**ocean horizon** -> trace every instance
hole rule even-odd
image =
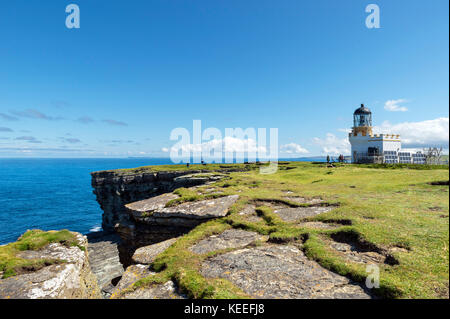
[[[56,230],[67,229],[85,234],[101,230],[102,211],[92,191],[90,173],[96,171],[129,168],[151,165],[160,165],[173,164],[169,158],[0,158],[0,204],[2,208],[0,212],[0,245],[14,241],[28,229]],[[279,160],[302,161],[324,161],[324,157],[308,157],[310,158],[281,159]]]

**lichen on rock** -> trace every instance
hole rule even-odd
[[[92,273],[90,269],[87,250],[81,247],[87,247],[87,241],[86,237],[78,233],[71,233],[76,237],[77,244],[69,247],[61,243],[50,243],[39,249],[35,250],[26,250],[22,251],[17,254],[19,258],[31,260],[40,259],[59,260],[59,263],[48,265],[36,270],[32,269],[26,272],[0,280],[0,298],[5,299],[56,299],[99,298],[101,297],[95,276]]]
[[[322,267],[316,262],[310,260],[297,247],[286,245],[266,245],[258,247],[242,249],[230,252],[208,259],[203,263],[201,273],[208,278],[223,278],[229,280],[254,298],[273,298],[292,299],[315,298],[342,298],[365,299],[372,297],[361,286],[352,282],[345,277],[336,274]]]

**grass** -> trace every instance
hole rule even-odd
[[[239,194],[239,200],[231,207],[227,216],[200,225],[181,238],[155,260],[153,267],[158,274],[139,281],[129,289],[136,289],[148,285],[174,280],[185,294],[193,298],[246,298],[245,293],[225,279],[205,279],[200,273],[202,261],[214,254],[196,255],[190,251],[189,247],[202,239],[230,228],[250,230],[268,236],[270,243],[293,243],[301,247],[307,256],[326,268],[364,284],[367,275],[365,265],[346,260],[327,245],[337,233],[356,238],[387,252],[394,248],[405,248],[401,250],[393,250],[392,255],[399,263],[394,265],[380,264],[380,288],[374,291],[380,296],[390,298],[448,298],[449,280],[449,185],[430,185],[431,182],[449,180],[448,166],[439,166],[404,164],[361,164],[355,165],[335,163],[333,168],[328,168],[325,163],[282,162],[276,174],[268,175],[259,174],[259,164],[213,165],[191,165],[190,170],[220,170],[226,167],[243,171],[230,173],[228,179],[217,182],[212,186],[225,195]],[[319,221],[339,224],[337,229],[314,229],[281,220],[270,208],[270,201],[276,201],[292,207],[309,205],[294,203],[284,197],[293,195],[323,199],[325,203],[336,205],[333,210],[308,219],[310,221]],[[175,205],[182,202],[206,199],[208,195],[189,189],[180,189],[175,192],[181,197],[168,205]],[[255,222],[248,221],[238,213],[247,205],[257,203],[256,213],[263,219]],[[132,170],[119,170],[118,174],[134,173],[139,171],[188,170],[178,165],[141,168]]]
[[[210,172],[216,172],[234,170],[250,170],[259,166],[256,164],[209,164],[205,165],[201,164],[192,164],[188,167],[187,165],[183,164],[176,165],[163,165],[145,166],[136,168],[126,169],[121,169],[104,171],[94,172],[92,174],[108,173],[112,173],[116,175],[128,175],[144,173],[169,172],[173,172],[178,171],[182,172],[187,171],[200,171],[205,173]]]
[[[239,194],[239,199],[231,208],[227,216],[200,225],[181,238],[154,261],[153,267],[157,274],[139,281],[129,289],[136,289],[143,286],[174,280],[183,292],[192,298],[247,298],[246,294],[225,279],[205,279],[200,273],[202,261],[214,254],[196,255],[187,248],[202,239],[230,228],[250,230],[268,236],[271,243],[298,243],[307,256],[326,268],[364,284],[366,276],[365,265],[345,260],[327,244],[337,232],[361,239],[381,249],[388,250],[395,247],[401,247],[407,249],[391,253],[399,263],[395,265],[380,264],[380,288],[374,291],[380,296],[390,298],[448,298],[449,276],[449,186],[429,185],[430,182],[448,180],[448,166],[388,165],[371,164],[351,165],[339,164],[332,169],[321,163],[289,162],[282,165],[288,165],[289,169],[280,169],[276,174],[268,175],[259,174],[258,165],[252,165],[250,170],[230,173],[228,179],[217,182],[212,186],[225,195]],[[308,219],[312,221],[332,222],[343,221],[338,229],[314,229],[282,221],[264,201],[277,201],[292,207],[308,205],[295,203],[285,198],[286,191],[308,198],[322,198],[326,203],[336,205],[333,210]],[[189,189],[179,189],[175,192],[181,197],[168,205],[174,205],[182,202],[206,199],[208,195]],[[263,219],[258,222],[250,222],[238,214],[247,204],[259,204],[255,212]],[[214,170],[217,166],[206,165],[208,169]]]
[[[214,186],[226,194],[240,194],[239,201],[231,208],[228,216],[199,226],[176,242],[177,243],[157,258],[153,266],[159,272],[155,278],[143,280],[138,285],[160,280],[173,279],[188,296],[195,298],[232,298],[245,297],[244,293],[225,280],[209,280],[200,276],[201,262],[209,256],[199,256],[189,252],[188,247],[203,238],[231,227],[250,230],[269,236],[269,241],[280,243],[292,241],[304,242],[302,248],[308,257],[315,260],[328,269],[363,283],[366,276],[365,265],[346,261],[326,244],[335,231],[345,231],[362,238],[366,241],[381,248],[404,247],[408,250],[393,253],[399,264],[394,266],[380,265],[380,287],[376,292],[379,296],[391,298],[448,298],[449,268],[449,186],[438,186],[427,184],[434,181],[448,180],[448,167],[434,167],[407,165],[390,166],[374,165],[338,165],[334,168],[328,168],[323,164],[291,162],[288,170],[280,170],[274,175],[262,175],[256,170],[231,173],[229,180],[218,182]],[[323,230],[311,229],[284,222],[265,205],[258,207],[256,211],[264,220],[260,222],[249,222],[237,213],[246,205],[262,199],[283,201],[292,206],[301,206],[285,199],[287,190],[304,197],[320,197],[328,203],[339,204],[334,210],[309,219],[323,222],[346,221],[338,230]],[[181,189],[179,202],[187,200],[199,200],[205,198],[191,190]]]
[[[18,253],[22,251],[33,250],[38,250],[51,243],[60,243],[69,247],[76,246],[85,251],[85,247],[80,246],[74,235],[69,230],[53,231],[46,232],[39,230],[30,230],[23,234],[17,241],[0,247],[0,270],[2,273],[2,279],[17,275],[19,273],[36,270],[48,265],[65,262],[64,261],[55,259],[25,259],[18,257]]]
[[[184,188],[179,188],[173,192],[181,197],[171,200],[166,203],[165,207],[170,207],[178,205],[185,202],[191,202],[204,200],[217,198],[226,196],[231,194],[229,194],[224,192],[219,194],[215,193],[207,194],[199,194],[193,190],[192,189]]]
[[[448,169],[448,165],[440,165],[418,164],[391,164],[384,163],[380,164],[357,164],[356,166],[360,167],[371,168],[393,169],[406,169],[425,170],[437,170]]]
[[[207,256],[196,255],[189,250],[189,247],[198,241],[206,237],[214,234],[218,234],[231,227],[222,220],[215,220],[200,225],[185,236],[181,238],[164,252],[157,257],[152,266],[157,274],[142,279],[138,281],[131,287],[123,290],[118,293],[113,294],[112,298],[119,298],[128,291],[151,285],[164,283],[170,280],[176,282],[182,293],[186,294],[189,298],[204,299],[216,298],[237,299],[248,297],[239,289],[225,279],[205,279],[199,272],[202,260]]]

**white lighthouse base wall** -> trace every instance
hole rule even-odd
[[[351,132],[349,135],[349,141],[351,145],[351,149],[352,161],[353,163],[357,162],[359,157],[360,158],[363,156],[367,156],[369,148],[374,148],[378,149],[378,153],[381,155],[386,151],[393,151],[397,152],[401,150],[401,142],[398,135],[387,134],[382,134],[370,136],[364,136],[361,134],[354,136]]]

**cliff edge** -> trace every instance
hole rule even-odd
[[[1,263],[0,280],[0,299],[92,299],[101,297],[97,282],[90,268],[87,249],[88,242],[86,237],[78,233],[66,231],[53,231],[45,232],[37,230],[25,232],[16,242],[0,246]]]

